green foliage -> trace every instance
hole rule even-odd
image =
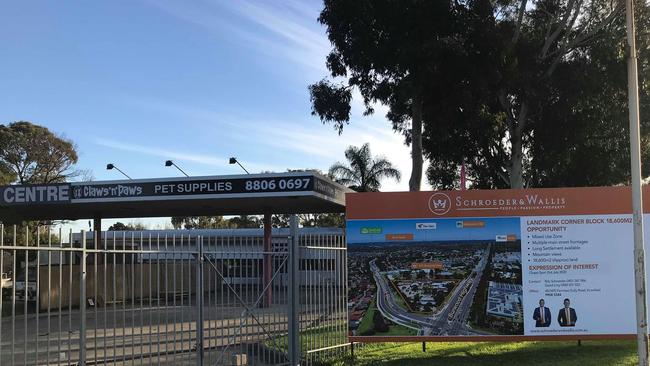
[[[228,220],[228,225],[232,228],[258,228],[262,227],[262,222],[259,217],[255,216],[247,215],[241,215],[232,218]]]
[[[225,229],[248,228],[258,228],[262,227],[262,222],[259,217],[251,215],[240,215],[228,219],[224,219],[223,216],[196,216],[174,217],[171,218],[172,226],[176,229]]]
[[[339,131],[349,119],[351,95],[349,89],[356,88],[360,92],[368,114],[373,112],[372,103],[379,102],[391,107],[388,117],[399,131],[407,131],[406,121],[411,116],[408,107],[414,95],[418,93],[427,79],[435,71],[432,65],[441,55],[439,38],[449,34],[454,29],[451,25],[452,6],[450,1],[361,0],[357,1],[326,0],[318,21],[326,27],[328,37],[334,47],[326,61],[332,78],[346,77],[346,84],[336,85],[324,80],[310,86],[313,114],[319,115],[324,122],[333,122]]]
[[[78,159],[75,145],[69,140],[55,134],[44,127],[24,121],[20,121],[0,126],[0,184],[36,184],[61,183],[79,175],[81,171],[73,170],[74,165]],[[46,243],[50,240],[59,241],[55,235],[50,236],[46,228],[50,228],[51,222],[14,222],[7,220],[4,227],[5,231],[4,236],[5,243],[10,245],[15,241],[16,245],[34,246],[39,242]],[[15,251],[17,272],[22,272],[21,262],[36,260],[36,251],[29,251],[27,259],[24,251]]]
[[[319,22],[326,26],[327,35],[334,48],[327,57],[326,62],[331,77],[337,80],[346,79],[337,85],[325,79],[309,87],[313,115],[318,115],[323,123],[333,123],[339,134],[350,119],[351,90],[356,90],[361,94],[366,115],[374,113],[373,105],[377,102],[388,107],[387,118],[392,122],[394,130],[404,135],[406,143],[411,144],[413,164],[409,186],[410,190],[419,190],[422,171],[422,120],[423,94],[429,83],[435,82],[442,69],[437,66],[444,63],[454,29],[453,20],[454,2],[448,0],[428,1],[410,0],[359,0],[355,1],[335,0],[325,0],[323,9],[319,17]]]
[[[0,125],[0,179],[5,183],[16,181],[21,184],[56,183],[64,182],[78,175],[78,171],[71,170],[78,159],[75,145],[69,140],[55,134],[44,127],[23,121],[19,121],[5,125]]]
[[[15,175],[11,170],[4,162],[0,162],[0,185],[6,185],[10,184],[16,180],[16,176]]]
[[[1,228],[3,231],[2,236],[3,242],[0,244],[8,246],[23,246],[27,247],[46,246],[52,245],[56,246],[60,245],[60,239],[58,234],[48,222],[22,222],[14,224],[4,224]],[[37,251],[32,251],[17,250],[15,251],[5,251],[10,256],[15,254],[16,260],[16,270],[17,274],[21,274],[25,268],[21,265],[26,259],[31,262],[37,259]],[[10,263],[14,259],[10,259]]]
[[[345,185],[358,192],[366,192],[379,191],[381,184],[381,180],[385,178],[392,178],[399,181],[401,177],[401,173],[386,159],[382,157],[374,158],[373,159],[368,142],[359,148],[354,146],[348,147],[345,152],[345,156],[349,163],[349,166],[339,162],[331,166],[329,170],[329,175],[335,179],[338,183]]]
[[[176,229],[207,229],[230,228],[227,221],[221,216],[176,216],[171,218],[172,226]]]
[[[108,231],[142,231],[147,229],[147,228],[144,224],[136,222],[125,224],[121,222],[116,222],[115,224],[111,225],[108,229]]]
[[[375,316],[374,314],[378,312],[376,305],[375,300],[373,300],[370,305],[360,322],[357,332],[358,335],[374,335],[375,331],[374,330],[374,320]]]
[[[226,229],[249,228],[263,228],[263,221],[261,217],[253,215],[241,215],[226,219],[222,216],[197,216],[171,217],[172,226],[176,229]],[[345,222],[345,218],[343,214],[331,213],[323,214],[298,214],[299,223],[304,227],[344,227]],[[289,227],[289,223],[290,215],[285,214],[272,215],[271,225],[275,228],[284,228]]]
[[[349,121],[350,117],[351,103],[352,97],[350,89],[342,86],[338,87],[334,85],[326,80],[322,80],[319,82],[309,86],[310,98],[312,105],[312,115],[318,115],[323,122],[333,122],[340,135],[343,129],[343,125]]]
[[[584,1],[563,0],[445,1],[393,0],[326,0],[319,19],[326,27],[333,49],[326,61],[332,80],[322,80],[310,87],[313,114],[318,115],[324,123],[333,123],[339,133],[350,120],[351,90],[359,90],[368,114],[372,113],[374,102],[388,106],[388,118],[397,132],[405,135],[407,143],[413,142],[414,175],[418,167],[417,126],[422,124],[422,151],[429,163],[427,178],[435,188],[458,188],[459,166],[464,160],[472,188],[504,188],[608,185],[626,183],[629,179],[629,149],[625,53],[625,22],[622,2],[610,0]],[[640,1],[636,6],[638,36],[643,169],[650,169],[650,118],[650,44],[650,38],[640,34],[650,28],[649,4]]]
[[[447,78],[440,83],[444,88],[430,88],[424,104],[424,152],[431,164],[426,175],[435,188],[457,188],[458,166],[462,160],[466,162],[468,176],[474,188],[502,188],[611,185],[628,182],[629,176],[629,133],[627,117],[627,91],[623,2],[603,1],[580,2],[565,0],[547,0],[535,2],[509,0],[497,2],[482,1],[464,2],[458,9],[458,20],[464,24],[455,37],[463,49],[449,69]],[[639,37],[642,132],[643,168],[649,168],[650,120],[645,116],[650,107],[649,75],[650,65],[646,61],[650,55],[649,37]],[[648,29],[650,25],[647,3],[637,3],[638,29]]]
[[[300,223],[303,227],[329,227],[340,228],[344,227],[345,223],[345,218],[344,214],[334,213],[326,213],[322,214],[299,214],[298,216]]]
[[[384,333],[389,331],[389,327],[386,320],[384,318],[380,311],[375,311],[373,315],[373,328],[375,332],[377,332]]]
[[[345,225],[345,218],[344,214],[334,213],[318,213],[316,214],[299,214],[297,215],[299,223],[302,227],[330,227],[343,228]],[[279,214],[272,216],[272,226],[276,228],[286,228],[290,226],[290,214]]]
[[[50,241],[53,245],[58,244],[60,239],[57,232],[54,229],[54,227],[46,223],[32,222],[31,223],[23,222],[24,223],[13,225],[2,225],[3,234],[2,237],[4,241],[3,245],[11,246],[15,245],[20,246],[36,246],[37,243],[40,246],[47,246]]]

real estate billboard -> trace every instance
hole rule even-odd
[[[349,272],[349,326],[351,336],[366,340],[379,336],[408,340],[442,337],[455,339],[508,338],[516,339],[601,338],[624,338],[633,336],[636,330],[634,292],[633,245],[630,189],[626,187],[514,190],[483,190],[420,192],[359,193],[347,194],[347,231]],[[650,232],[650,217],[646,217],[646,232]]]

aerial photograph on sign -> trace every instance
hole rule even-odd
[[[346,229],[349,248],[349,328],[354,335],[367,336],[417,336],[522,335],[523,329],[520,218],[460,218],[455,219],[348,220]]]

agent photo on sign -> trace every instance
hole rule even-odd
[[[558,318],[559,325],[563,327],[568,327],[575,326],[577,320],[577,316],[575,310],[570,307],[570,301],[567,297],[564,301],[564,307],[559,311]]]
[[[551,313],[549,308],[545,307],[545,303],[544,299],[539,299],[539,306],[535,308],[533,314],[533,318],[536,322],[534,327],[549,327],[551,323]]]

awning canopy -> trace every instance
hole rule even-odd
[[[41,185],[14,185],[0,187],[0,220],[4,222],[15,222],[29,220],[72,220],[76,219],[224,215],[258,214],[271,213],[281,214],[345,212],[345,194],[349,189],[319,174],[309,172],[299,172],[179,178],[143,179],[133,180],[82,182]]]

